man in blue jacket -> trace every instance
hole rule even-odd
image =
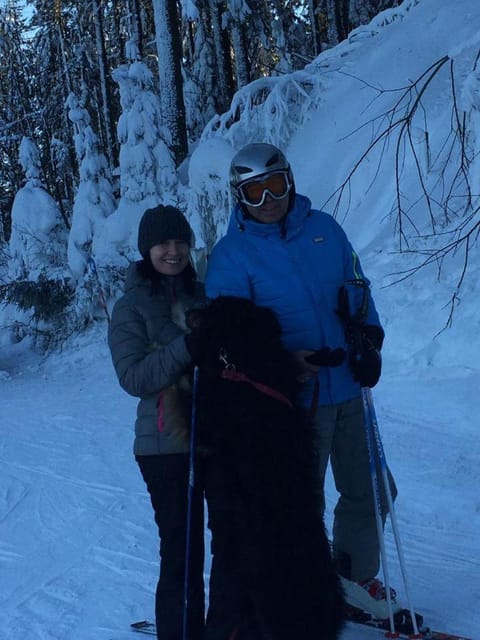
[[[346,356],[348,349],[344,324],[339,314],[339,291],[350,281],[369,283],[364,275],[358,258],[342,228],[329,214],[313,209],[308,198],[296,192],[291,168],[283,153],[271,144],[253,143],[240,150],[233,158],[230,171],[230,185],[236,202],[226,235],[216,245],[209,260],[206,281],[206,296],[230,295],[244,297],[275,311],[282,326],[284,343],[294,355],[302,388],[299,400],[311,416],[320,509],[325,507],[323,488],[329,458],[339,496],[333,526],[333,553],[344,588],[347,602],[382,618],[388,618],[385,588],[376,577],[379,567],[379,547],[361,397],[361,386],[374,386],[380,374],[380,351],[384,335],[369,287],[364,290],[369,302],[361,339],[369,346],[369,357],[354,360]],[[385,496],[382,496],[384,516],[388,512]],[[392,494],[396,495],[395,485],[390,474]],[[398,606],[392,589],[394,609]]]

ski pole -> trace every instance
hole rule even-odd
[[[376,525],[380,551],[386,594],[391,637],[396,637],[395,627],[391,597],[390,587],[390,583],[385,546],[379,485],[376,462],[374,442],[374,435],[372,421],[372,416],[370,411],[369,396],[370,389],[363,386],[362,393],[364,419],[369,460],[371,480],[375,506],[375,511]]]
[[[186,541],[185,556],[184,600],[183,623],[183,631],[182,640],[188,640],[188,622],[190,574],[191,538],[193,504],[195,483],[195,461],[196,439],[196,418],[198,387],[199,370],[198,366],[195,366],[193,376],[192,403],[191,425],[190,438],[189,467],[187,505]]]
[[[370,388],[363,388],[362,391],[367,404],[370,417],[370,424],[373,432],[372,435],[376,443],[378,457],[386,494],[387,502],[398,556],[409,610],[412,622],[414,633],[413,638],[418,637],[423,637],[419,633],[415,614],[410,595],[405,561],[399,531],[398,523],[390,486],[388,478],[388,469],[375,411],[372,394]]]
[[[376,525],[383,571],[390,626],[391,631],[388,635],[392,637],[399,636],[395,631],[388,566],[386,555],[379,481],[377,473],[377,461],[376,450],[385,488],[389,508],[393,504],[383,448],[381,454],[379,447],[380,437],[373,405],[373,401],[370,388],[362,386],[362,397],[365,427],[375,511]],[[346,338],[351,350],[351,355],[356,361],[360,360],[364,349],[362,332],[361,328],[365,325],[368,313],[368,286],[365,280],[357,277],[354,281],[347,281],[340,291],[339,298],[339,306],[346,330]],[[352,315],[352,306],[349,291],[357,303],[353,305],[357,311]],[[355,294],[358,290],[364,292],[360,300]],[[413,626],[416,634],[418,634],[415,620]]]

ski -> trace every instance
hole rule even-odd
[[[390,628],[388,620],[380,620],[371,618],[368,614],[363,614],[366,619],[355,619],[350,616],[346,621],[354,625],[359,625],[368,627],[385,635],[398,638],[411,640],[418,636],[413,636],[413,629],[403,626],[403,630],[397,630],[394,637],[390,635]],[[419,628],[419,636],[420,640],[472,640],[469,638],[454,634],[431,630],[421,625]],[[134,631],[145,634],[156,636],[156,628],[155,623],[147,620],[132,623],[130,626]],[[406,609],[398,613],[404,618],[409,613]],[[418,615],[418,619],[422,618]]]
[[[472,640],[466,636],[462,636],[451,633],[447,633],[440,631],[423,628],[419,630],[418,636],[397,631],[393,634],[391,633],[388,621],[384,624],[381,625],[373,623],[349,621],[349,624],[355,626],[359,625],[381,633],[384,637],[397,638],[404,640]]]
[[[137,632],[154,636],[156,636],[156,627],[155,623],[147,620],[135,622],[130,625],[131,629]]]
[[[409,640],[472,640],[464,636],[430,629],[423,624],[423,618],[420,614],[415,614],[419,634],[415,636],[410,613],[407,609],[402,609],[394,614],[394,619],[395,633],[391,632],[389,619],[378,619],[361,610],[350,607],[348,608],[346,621],[354,625],[360,625],[381,632],[385,637],[398,638]]]

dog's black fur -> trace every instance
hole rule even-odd
[[[249,600],[260,630],[256,637],[272,640],[335,640],[339,636],[343,620],[343,599],[337,575],[334,569],[322,518],[315,503],[313,489],[313,453],[310,444],[307,422],[302,414],[286,402],[293,399],[297,386],[295,369],[290,355],[282,345],[280,326],[274,313],[247,300],[233,297],[219,297],[209,303],[194,319],[202,337],[197,406],[197,436],[199,445],[209,451],[207,464],[215,465],[220,478],[218,486],[223,494],[221,516],[210,514],[214,545],[222,547],[222,537],[227,537],[236,556],[232,578],[240,592]],[[233,367],[252,381],[232,381],[221,377],[226,367]],[[261,383],[281,394],[283,398],[273,397],[263,389],[256,388],[253,383]]]

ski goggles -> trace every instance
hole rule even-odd
[[[292,185],[288,170],[282,170],[262,177],[245,182],[237,187],[237,193],[240,201],[248,206],[259,207],[264,204],[267,194],[276,201],[285,197],[289,191]]]

